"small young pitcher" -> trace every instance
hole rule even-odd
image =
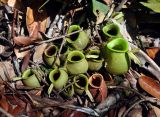
[[[51,82],[51,84],[48,90],[48,94],[50,94],[51,93],[53,88],[57,89],[58,90],[62,89],[67,83],[68,79],[68,75],[64,69],[58,69],[57,68],[53,69],[52,71],[50,71],[49,75],[49,79]]]
[[[29,87],[34,88],[40,87],[40,81],[39,80],[33,72],[32,69],[28,69],[24,71],[22,75],[22,81],[24,84],[25,85]]]
[[[87,60],[86,60],[84,55],[81,51],[75,50],[76,51],[72,51],[68,54],[67,58],[66,67],[69,73],[72,74],[78,74],[87,72],[88,68],[88,64]]]
[[[83,95],[81,94],[86,93],[92,102],[94,101],[92,96],[89,90],[88,89],[88,77],[87,76],[83,74],[78,74],[80,75],[75,76],[73,80],[75,84],[74,83],[74,87],[75,93],[76,93],[80,95]]]
[[[106,84],[102,75],[98,73],[96,73],[92,75],[89,79],[89,90],[97,103],[99,103],[105,100],[107,96],[107,88]]]
[[[117,25],[113,23],[108,23],[110,24],[107,24],[102,28],[103,36],[105,39],[117,37],[121,36],[120,35],[120,30],[118,26]]]
[[[51,45],[47,47],[44,51],[43,58],[44,58],[44,62],[48,65],[53,68],[53,67],[61,65],[60,64],[60,60],[57,58],[56,57],[57,51],[58,53],[58,49],[55,45]],[[54,61],[55,63],[53,66]]]
[[[88,62],[88,66],[90,71],[96,71],[100,70],[101,66],[102,67],[104,59],[100,57],[100,50],[96,49],[91,49],[86,52],[86,57]]]

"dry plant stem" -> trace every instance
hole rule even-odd
[[[34,44],[36,45],[31,45],[20,48],[20,51],[24,51],[32,48],[39,45],[44,43],[48,43],[56,40],[64,38],[68,36],[71,36],[72,35],[80,32],[84,30],[82,29],[79,30],[74,32],[64,35],[57,37],[46,40],[37,42],[37,43]]]
[[[129,0],[122,0],[120,4],[119,5],[115,10],[117,12],[121,10],[124,4],[127,4],[125,3]]]
[[[160,100],[156,98],[150,97],[146,97],[146,100],[159,106],[160,106]]]
[[[99,117],[99,113],[94,110],[90,108],[77,106],[73,105],[62,105],[64,106],[60,105],[62,106],[58,106],[65,109],[69,109],[81,112],[86,113],[86,114],[94,116]]]
[[[100,35],[99,34],[97,27],[98,26],[95,26],[95,30],[97,34],[98,38],[101,44],[103,42]]]
[[[111,16],[114,11],[115,7],[115,5],[113,3],[112,5],[109,12],[108,12],[104,18],[103,23],[106,19],[107,21]]]
[[[13,116],[9,113],[0,107],[0,112],[2,113],[7,117],[15,117]]]
[[[58,92],[58,95],[66,89],[78,82],[80,81],[78,80],[75,82],[73,82],[64,87],[63,89]]]
[[[25,93],[31,101],[33,104],[34,105],[38,105],[39,103],[37,101],[33,100],[33,99],[26,90]]]
[[[148,97],[145,96],[140,93],[136,90],[131,88],[120,86],[109,86],[107,87],[111,89],[115,88],[119,89],[119,88],[131,91],[139,95],[140,97],[141,95],[141,99],[142,98],[146,101],[151,102],[149,103],[153,103],[160,106],[160,100],[156,98]]]
[[[27,103],[30,103],[30,101],[29,101],[22,95],[13,88],[12,88],[8,82],[4,81],[3,84],[7,87],[13,92],[14,92],[17,97],[20,97],[18,98]]]
[[[131,91],[137,94],[143,98],[144,99],[145,99],[147,98],[136,90],[131,88],[120,86],[108,86],[109,89],[123,89]]]
[[[141,103],[142,102],[147,101],[143,99],[141,100],[139,100],[139,101],[135,103],[125,111],[122,117],[126,117],[129,111],[136,106],[136,105]]]
[[[140,49],[138,52],[140,54],[146,59],[149,64],[150,62],[150,65],[158,72],[156,73],[160,73],[160,69],[158,65],[145,53]],[[131,48],[138,48],[138,47],[131,43],[130,44]],[[156,77],[160,82],[160,76]],[[153,71],[154,72],[152,69],[151,73]]]
[[[66,41],[66,39],[64,37],[63,40],[58,53],[58,56],[60,56],[60,54],[64,45],[65,45]]]
[[[12,36],[14,39],[15,35],[15,30],[14,32],[15,24],[17,15],[17,11],[18,10],[14,9],[14,13],[12,26]]]

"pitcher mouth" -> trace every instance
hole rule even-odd
[[[119,34],[120,29],[119,28],[116,24],[110,24],[105,26],[104,25],[103,29],[102,29],[104,34],[108,36],[115,37],[113,36],[118,36]]]
[[[81,89],[85,89],[85,88],[87,84],[88,83],[87,78],[85,75],[81,74],[74,79],[74,80],[76,83],[75,82],[76,87],[80,88]],[[78,81],[78,82],[77,83],[77,81]]]
[[[121,38],[117,38],[112,40],[107,44],[107,47],[111,50],[115,52],[127,52],[128,50],[128,43],[125,39]]]
[[[80,51],[72,51],[72,52],[68,54],[68,61],[73,62],[78,62],[83,60],[84,58],[83,52],[82,54]]]
[[[23,76],[22,74],[23,79],[26,79],[31,76],[34,75],[34,74],[31,69],[27,69],[29,70],[24,71]]]
[[[75,40],[76,42],[79,37],[80,33],[79,32],[74,34],[73,34],[68,37],[70,38],[67,38],[67,41],[71,43],[75,42]],[[69,28],[68,33],[72,33],[81,29],[80,26],[76,25],[71,25]]]
[[[103,81],[102,77],[104,77],[100,74],[93,74],[89,79],[89,83],[92,87],[96,88],[100,88],[100,87],[102,83],[102,79]]]
[[[57,47],[54,45],[48,47],[44,50],[46,51],[44,52],[47,57],[51,57],[55,55],[57,51]]]
[[[61,71],[57,69],[55,69],[51,71],[49,75],[50,81],[53,82],[57,80],[58,80],[61,75]]]

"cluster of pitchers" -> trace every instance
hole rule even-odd
[[[86,75],[87,71],[97,71],[104,67],[105,67],[108,73],[115,75],[119,75],[123,74],[127,72],[130,66],[130,59],[127,53],[128,51],[128,42],[121,36],[119,27],[112,23],[103,27],[101,32],[103,33],[102,37],[105,43],[101,43],[101,48],[91,47],[84,51],[88,44],[89,44],[90,40],[88,36],[84,30],[69,36],[65,38],[68,46],[63,47],[59,57],[57,55],[59,51],[57,46],[52,44],[47,47],[44,51],[43,58],[46,65],[54,69],[51,70],[48,76],[51,84],[48,89],[48,93],[51,93],[52,89],[60,90],[64,89],[63,94],[67,97],[72,97],[75,93],[80,95],[87,94],[91,101],[95,101],[100,102],[106,98],[107,94],[107,88],[106,84],[102,75],[98,73],[94,73],[91,77]],[[32,71],[32,69],[28,69],[22,74],[23,82],[26,86],[35,88],[40,86],[40,81]],[[69,34],[76,31],[81,30],[80,26],[76,25],[71,25],[67,33]],[[72,83],[67,82],[72,80]],[[64,67],[58,67],[62,65]]]

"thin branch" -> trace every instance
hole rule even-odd
[[[121,10],[124,4],[127,4],[125,3],[129,0],[122,0],[120,4],[119,5],[115,10],[117,12]]]
[[[80,81],[78,80],[74,82],[72,82],[66,86],[61,90],[58,92],[58,95],[66,89],[78,82]]]
[[[48,43],[59,39],[63,39],[64,38],[72,35],[80,32],[84,30],[83,29],[79,29],[81,30],[75,31],[73,32],[68,34],[57,37],[53,38],[47,40],[41,41],[38,42],[33,45],[31,45],[20,48],[20,51],[24,51],[32,48],[36,46],[40,45],[44,43]]]
[[[117,89],[115,88],[122,89],[123,89],[131,91],[137,94],[142,97],[142,98],[146,100],[146,97],[140,93],[136,90],[131,88],[120,86],[108,86],[108,88],[113,89]]]

